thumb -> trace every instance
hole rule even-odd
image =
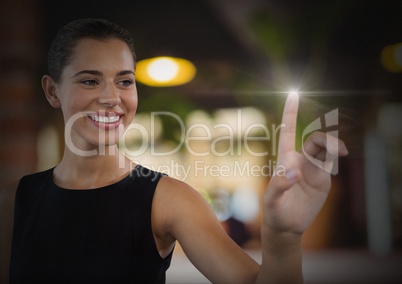
[[[271,198],[276,198],[280,196],[281,195],[298,181],[300,177],[300,174],[298,170],[294,169],[288,169],[290,170],[286,170],[283,174],[275,174],[273,178],[271,180],[268,187],[270,190],[271,194]]]

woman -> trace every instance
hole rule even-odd
[[[54,169],[21,178],[15,197],[15,209],[7,209],[14,214],[13,232],[4,239],[12,241],[10,268],[10,281],[15,284],[29,281],[73,283],[79,282],[94,283],[111,282],[163,283],[176,240],[180,243],[189,259],[212,283],[297,283],[302,282],[301,259],[301,235],[312,222],[326,199],[331,184],[328,170],[337,156],[348,154],[344,143],[322,133],[313,133],[303,147],[309,155],[319,158],[331,157],[324,163],[326,170],[311,163],[303,154],[294,151],[298,96],[289,96],[284,109],[283,122],[286,126],[281,129],[277,164],[286,168],[286,175],[275,175],[264,194],[263,222],[261,226],[262,264],[258,264],[252,259],[229,238],[202,197],[187,184],[132,163],[117,150],[118,140],[134,118],[138,102],[135,81],[135,57],[132,38],[127,31],[105,20],[85,19],[72,22],[61,29],[52,44],[49,54],[49,74],[42,78],[43,90],[51,106],[62,109],[66,130],[66,145],[62,160]]]

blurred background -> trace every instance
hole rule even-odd
[[[0,5],[0,72],[2,144],[0,151],[0,179],[2,187],[24,175],[55,166],[60,159],[63,149],[63,123],[61,113],[48,105],[40,86],[41,76],[47,72],[46,59],[48,48],[58,29],[71,20],[88,17],[109,19],[128,29],[133,35],[138,60],[161,56],[171,56],[189,60],[196,68],[195,77],[188,83],[177,86],[151,86],[138,82],[139,108],[134,123],[149,130],[152,112],[173,112],[188,129],[200,122],[211,130],[218,124],[230,125],[234,132],[212,132],[212,139],[218,139],[211,149],[211,141],[195,140],[166,156],[153,155],[151,148],[160,153],[166,153],[178,147],[183,133],[178,119],[171,116],[160,116],[153,121],[154,132],[150,133],[147,150],[139,152],[143,137],[134,130],[126,135],[124,148],[133,160],[185,181],[200,191],[211,205],[228,234],[259,261],[260,197],[269,180],[269,174],[250,174],[248,166],[256,165],[270,172],[275,166],[275,127],[279,126],[286,93],[295,88],[301,93],[297,146],[301,146],[303,130],[313,121],[321,118],[322,130],[334,131],[347,145],[350,153],[348,157],[340,159],[329,198],[313,225],[304,235],[305,260],[304,265],[306,283],[401,283],[402,218],[402,5],[402,1],[349,1],[209,0],[177,1],[169,0],[131,1],[99,1],[1,0]],[[168,276],[168,283],[208,283],[190,264],[178,245]],[[227,176],[196,172],[196,163],[209,167],[216,165],[229,171]],[[325,115],[337,109],[337,121],[326,130]],[[269,140],[261,127],[247,133],[248,126],[265,124],[271,135]],[[198,127],[190,136],[205,137],[207,129]],[[245,143],[247,134],[260,138]],[[243,174],[234,175],[236,167],[241,167]],[[190,151],[209,154],[200,157]],[[188,175],[181,169],[189,169]]]

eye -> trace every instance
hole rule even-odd
[[[127,87],[133,84],[133,81],[131,80],[123,80],[118,83],[118,84],[123,86]]]
[[[99,83],[95,80],[91,79],[87,80],[85,80],[81,81],[81,83],[89,86],[93,86],[98,84]]]

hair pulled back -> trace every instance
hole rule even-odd
[[[58,83],[61,77],[63,69],[69,64],[72,56],[73,49],[80,39],[86,38],[90,38],[98,40],[119,39],[125,42],[129,48],[133,56],[134,64],[136,61],[136,57],[133,45],[133,39],[129,31],[120,27],[116,24],[104,19],[93,19],[90,18],[86,19],[75,20],[60,28],[55,38],[51,44],[48,56],[48,71],[50,76]]]

